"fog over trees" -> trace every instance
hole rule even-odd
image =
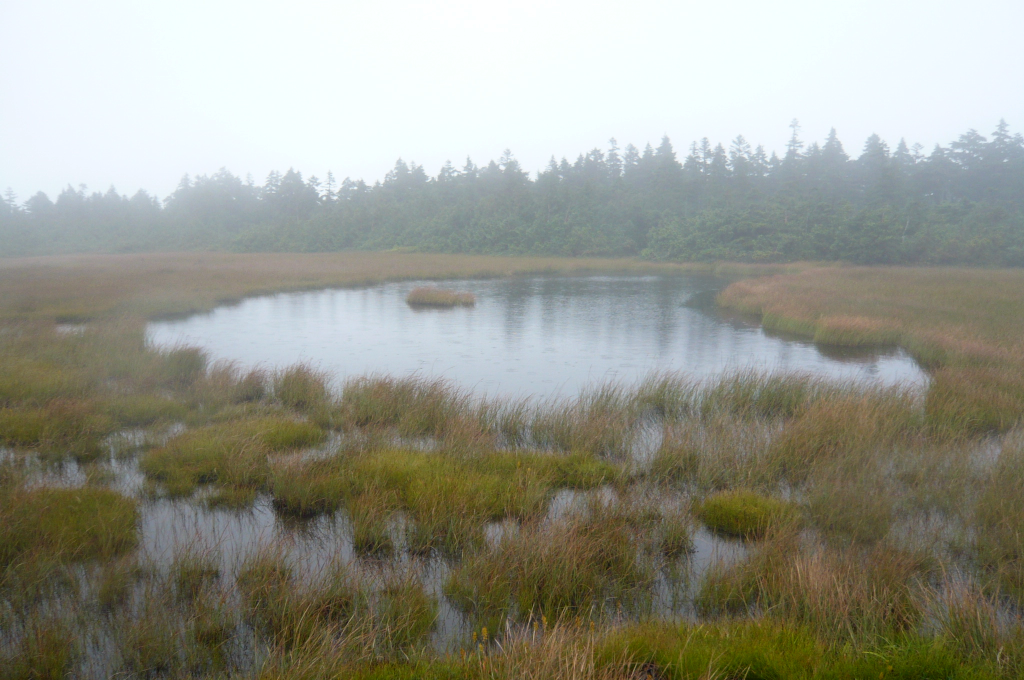
[[[638,255],[651,259],[764,261],[841,260],[862,263],[926,263],[1024,266],[1024,138],[1001,121],[988,136],[971,129],[947,146],[924,149],[901,140],[892,145],[872,134],[858,150],[847,150],[833,129],[823,142],[806,142],[795,120],[782,157],[738,136],[726,145],[703,139],[677,151],[666,136],[654,147],[621,146],[614,140],[571,161],[554,159],[532,178],[508,151],[485,165],[447,162],[433,177],[421,166],[399,159],[383,180],[370,185],[361,180],[307,177],[294,170],[270,173],[262,185],[221,170],[209,176],[183,177],[177,189],[162,202],[142,190],[131,197],[69,186],[53,200],[41,191],[22,202],[8,190],[0,204],[0,256],[54,253],[208,249],[247,251],[329,251],[349,249],[400,249],[501,254]]]

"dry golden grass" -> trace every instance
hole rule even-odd
[[[408,279],[464,279],[542,273],[572,274],[593,271],[619,271],[677,273],[714,270],[711,265],[678,265],[649,263],[631,259],[597,259],[419,254],[380,252],[347,252],[314,254],[270,253],[243,254],[221,253],[159,253],[116,255],[85,255],[0,259],[0,319],[52,319],[70,321],[124,315],[146,318],[208,310],[221,303],[255,295],[281,291],[353,286]]]
[[[819,343],[850,346],[899,345],[934,372],[926,407],[930,426],[949,432],[1005,431],[1019,422],[1024,411],[1024,271],[951,268],[890,268],[829,266],[733,283],[718,296],[721,305],[760,316],[766,328],[809,336]]]
[[[901,344],[925,361],[945,364],[958,357],[981,361],[1020,361],[1024,347],[1024,270],[996,270],[949,268],[868,267],[822,266],[785,274],[734,282],[719,297],[719,303],[737,310],[761,315],[766,327],[810,335],[820,342],[844,345]]]

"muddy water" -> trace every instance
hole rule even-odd
[[[742,368],[809,372],[836,378],[923,384],[928,378],[910,357],[898,350],[854,351],[820,348],[805,340],[766,333],[757,322],[715,309],[714,296],[726,283],[713,277],[592,276],[588,277],[542,277],[442,282],[437,285],[476,294],[476,306],[469,308],[414,310],[403,302],[408,291],[424,282],[400,282],[360,289],[326,290],[259,297],[183,319],[154,322],[149,327],[149,340],[163,346],[189,342],[207,349],[213,357],[273,367],[307,360],[341,378],[372,373],[446,377],[479,394],[545,397],[576,394],[584,385],[611,380],[631,382],[653,371],[681,371],[700,378]]]

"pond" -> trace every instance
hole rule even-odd
[[[284,366],[304,360],[340,378],[377,373],[447,378],[479,394],[508,397],[573,395],[587,385],[609,381],[632,382],[656,371],[679,371],[699,378],[739,369],[798,371],[844,379],[916,384],[927,382],[927,375],[904,351],[894,348],[866,351],[819,347],[804,339],[768,333],[754,320],[716,309],[713,296],[728,282],[714,277],[654,276],[533,277],[443,282],[436,285],[476,294],[475,307],[444,309],[409,308],[404,299],[410,290],[424,282],[399,282],[364,288],[288,293],[258,297],[186,318],[153,322],[149,327],[149,340],[159,345],[192,344],[206,349],[214,359],[234,360],[243,365]]]

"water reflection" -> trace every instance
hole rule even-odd
[[[274,367],[307,360],[341,377],[378,372],[402,375],[414,373],[450,378],[479,392],[506,396],[572,394],[591,382],[609,380],[632,381],[652,371],[677,370],[704,377],[732,369],[799,370],[840,378],[922,383],[927,377],[903,351],[827,351],[801,339],[766,333],[757,323],[713,308],[714,295],[724,282],[708,277],[594,276],[584,277],[539,277],[455,282],[441,285],[475,293],[477,307],[445,310],[411,310],[403,301],[409,290],[423,282],[401,282],[363,289],[291,293],[256,298],[185,319],[150,324],[149,338],[160,345],[186,341],[207,348],[214,357]]]

